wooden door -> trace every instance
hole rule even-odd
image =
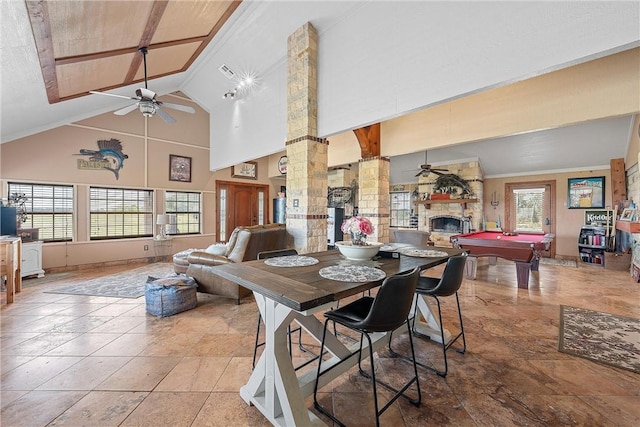
[[[268,213],[268,185],[247,184],[232,182],[224,182],[218,181],[216,184],[217,192],[218,210],[217,233],[216,237],[218,241],[226,241],[236,226],[247,226],[258,225],[267,223]]]
[[[534,181],[532,182],[517,182],[505,184],[505,223],[507,231],[516,231],[526,233],[527,231],[534,232],[539,232],[556,234],[555,229],[556,218],[555,213],[555,181]],[[522,212],[527,212],[527,205],[522,203],[523,195],[525,195],[524,200],[528,197],[535,201],[529,209],[533,219],[530,224],[523,225],[522,220]],[[550,246],[550,250],[543,253],[544,257],[555,257],[556,240],[554,239]]]

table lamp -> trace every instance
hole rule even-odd
[[[157,214],[156,224],[160,226],[160,233],[156,236],[156,240],[165,240],[169,239],[169,238],[166,233],[166,225],[171,223],[170,222],[170,216],[166,214]]]

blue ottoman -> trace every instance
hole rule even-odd
[[[149,277],[145,286],[145,293],[146,309],[147,313],[160,317],[164,317],[173,315],[197,307],[197,283],[191,278],[184,276],[176,276],[178,277],[158,278]]]

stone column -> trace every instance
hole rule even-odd
[[[287,179],[287,215],[286,222],[289,233],[293,235],[295,248],[301,253],[306,253],[327,250],[327,195],[328,141],[317,137],[317,68],[318,36],[316,30],[310,23],[306,23],[288,37],[287,121],[287,137],[286,148],[288,160]]]
[[[359,160],[359,196],[358,215],[369,219],[373,223],[375,230],[373,235],[367,237],[369,241],[389,242],[390,203],[389,188],[390,162],[389,157],[374,157],[365,159]]]

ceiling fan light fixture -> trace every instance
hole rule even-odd
[[[139,109],[143,116],[147,117],[151,117],[155,114],[156,110],[156,109],[155,105],[151,102],[142,102],[140,103],[139,104]]]

